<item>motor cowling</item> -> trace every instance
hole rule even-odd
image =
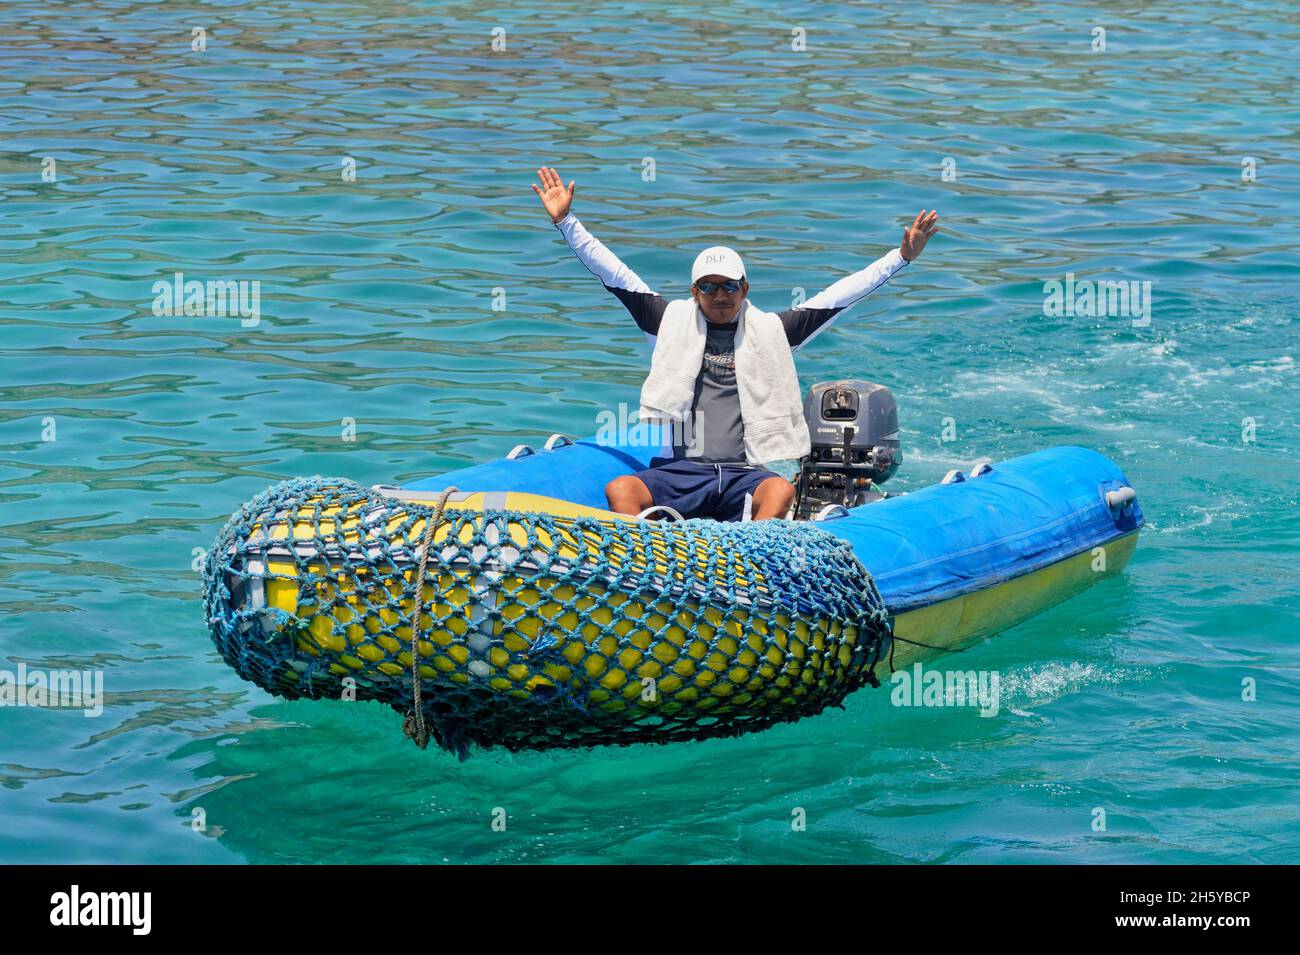
[[[804,414],[811,437],[811,452],[801,460],[795,519],[807,519],[829,505],[856,506],[883,497],[876,487],[894,475],[902,461],[897,404],[889,388],[864,380],[853,379],[819,383],[812,386],[804,400]]]

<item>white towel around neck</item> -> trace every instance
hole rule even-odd
[[[801,457],[811,450],[810,436],[802,410],[802,399],[792,354],[780,316],[756,308],[746,299],[739,308],[734,349],[747,464],[756,465]],[[642,389],[640,415],[643,421],[684,423],[691,411],[696,381],[700,373],[705,349],[707,321],[692,298],[669,302],[663,316],[652,357],[650,372]]]

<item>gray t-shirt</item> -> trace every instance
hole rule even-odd
[[[686,458],[703,464],[746,465],[743,424],[735,371],[734,341],[738,322],[734,321],[724,325],[706,322],[706,344],[700,372],[696,380],[691,410],[691,427],[683,430],[681,442],[674,442],[673,459]]]

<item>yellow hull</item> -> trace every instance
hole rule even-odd
[[[1013,626],[1083,591],[1101,579],[1119,574],[1125,568],[1137,545],[1138,532],[1134,531],[1090,552],[1085,552],[1011,579],[1001,584],[894,615],[895,650],[892,657],[893,669],[902,669],[945,652],[956,651]]]

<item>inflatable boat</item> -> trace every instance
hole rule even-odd
[[[604,486],[662,454],[662,438],[646,425],[580,440],[554,435],[537,449],[521,446],[502,459],[399,486],[364,487],[343,479],[309,478],[276,485],[232,514],[206,558],[204,608],[217,650],[240,675],[279,696],[382,701],[406,715],[406,730],[422,747],[429,739],[463,757],[472,745],[527,749],[670,741],[736,734],[811,715],[919,660],[956,649],[1014,625],[1125,568],[1143,522],[1134,490],[1115,463],[1083,447],[1060,446],[948,476],[938,485],[891,497],[878,487],[901,463],[893,396],[868,382],[818,384],[805,405],[815,448],[801,464],[793,519],[723,523],[707,519],[671,520],[672,514],[621,515],[605,510]]]

